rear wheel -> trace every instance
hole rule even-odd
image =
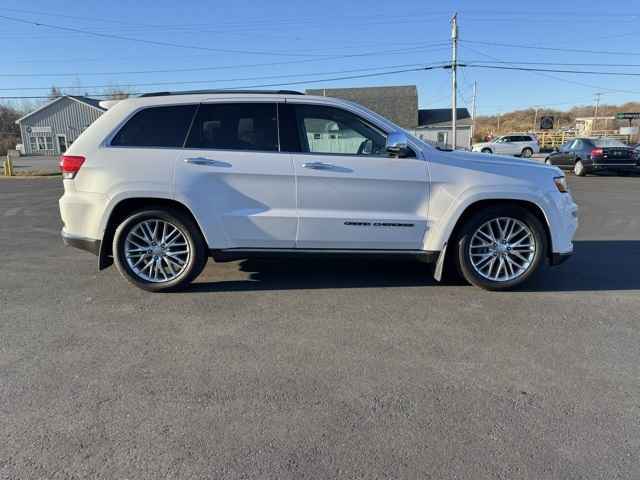
[[[545,164],[549,166],[552,166],[553,164],[550,158],[547,157],[545,160]]]
[[[481,151],[481,153],[490,154],[492,153],[492,150],[489,148],[483,148]]]
[[[521,157],[526,158],[531,158],[533,154],[533,150],[532,149],[527,147],[522,150]]]
[[[134,213],[123,221],[116,230],[113,242],[114,260],[119,271],[127,280],[142,289],[156,292],[180,289],[188,284],[200,274],[206,263],[207,258],[205,243],[197,227],[190,218],[179,211],[169,210],[147,210]]]
[[[546,248],[546,237],[544,227],[535,215],[522,207],[505,205],[487,209],[472,216],[463,226],[457,242],[457,260],[460,273],[469,283],[487,290],[508,290],[528,279],[539,267],[544,257]]]
[[[584,166],[581,160],[577,160],[574,165],[574,173],[576,176],[580,176],[582,177],[586,175],[586,171]]]

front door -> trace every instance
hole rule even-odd
[[[290,153],[280,153],[277,129],[277,107],[275,102],[262,102],[240,103],[207,103],[201,104],[192,125],[183,153],[176,163],[175,178],[176,194],[185,200],[200,223],[209,244],[215,248],[294,248],[297,228],[295,177]]]
[[[60,153],[60,154],[64,154],[66,152],[67,148],[67,140],[65,135],[57,135],[58,148]]]
[[[416,158],[390,158],[385,151],[386,133],[352,112],[328,106],[288,103],[286,107],[288,115],[281,115],[281,126],[298,132],[298,144],[294,147],[293,160],[297,182],[299,223],[296,247],[303,249],[350,249],[421,250],[425,233],[428,200],[427,165],[425,160]]]

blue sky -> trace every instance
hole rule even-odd
[[[229,88],[317,80],[323,81],[281,86],[290,89],[405,84],[418,85],[420,106],[430,108],[450,106],[450,71],[440,69],[381,76],[324,81],[333,77],[367,75],[384,71],[403,70],[450,60],[450,15],[458,10],[460,29],[460,61],[500,61],[568,63],[640,63],[640,2],[613,0],[603,3],[592,0],[519,2],[498,0],[488,1],[429,2],[424,0],[398,0],[391,2],[325,0],[318,2],[276,0],[220,2],[187,0],[89,1],[2,0],[0,15],[15,19],[0,18],[0,34],[3,44],[0,96],[45,96],[49,86],[76,87],[71,92],[103,93],[103,86],[124,87],[133,92],[211,88]],[[594,92],[603,92],[603,104],[640,100],[640,77],[595,76],[465,68],[461,71],[459,104],[470,107],[473,81],[478,81],[478,114],[488,114],[531,106],[544,106],[567,109],[574,105],[592,104]],[[542,68],[607,69],[602,67],[551,65]],[[543,48],[608,51],[608,54],[549,50]],[[615,71],[640,72],[640,67],[609,67]],[[542,49],[494,45],[498,43],[542,47]],[[16,20],[31,21],[62,27],[37,26]],[[164,82],[193,82],[184,84],[150,85]],[[81,33],[70,29],[86,30],[102,36]],[[143,41],[124,40],[113,36],[139,39]]]

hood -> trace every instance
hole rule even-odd
[[[457,160],[472,164],[482,164],[505,165],[517,167],[528,167],[552,170],[558,170],[558,167],[550,166],[535,160],[529,160],[511,156],[490,154],[465,152],[466,151],[456,151],[454,152],[448,152],[447,155],[451,155]]]

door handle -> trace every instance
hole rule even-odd
[[[313,169],[318,170],[330,170],[335,168],[335,166],[330,164],[328,164],[321,162],[311,162],[307,163],[304,163],[302,166],[305,168]]]
[[[184,162],[190,164],[203,166],[218,167],[227,167],[227,168],[232,166],[230,163],[222,161],[207,158],[203,157],[193,157],[184,159]]]

